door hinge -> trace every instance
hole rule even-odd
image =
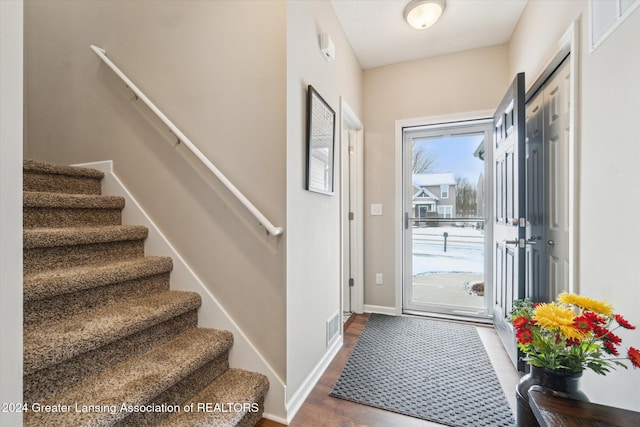
[[[526,227],[526,219],[524,218],[520,218],[520,227]]]
[[[349,215],[349,220],[352,221],[354,220],[354,212],[349,212],[348,217]]]
[[[349,278],[349,287],[353,287],[355,286],[354,281],[354,279],[353,278]]]

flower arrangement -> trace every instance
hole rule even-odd
[[[617,366],[628,368],[622,361],[629,360],[634,368],[640,368],[640,350],[630,346],[625,357],[620,357],[621,338],[614,333],[617,328],[636,329],[619,314],[614,314],[613,308],[609,303],[574,294],[563,292],[554,303],[533,303],[528,300],[516,300],[509,320],[515,328],[518,346],[526,355],[525,360],[533,366],[545,368],[555,371],[569,373],[578,373],[588,368],[603,376]]]

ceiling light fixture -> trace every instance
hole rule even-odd
[[[416,29],[424,29],[430,27],[438,20],[445,9],[446,5],[445,0],[413,0],[404,8],[404,18],[410,26]]]

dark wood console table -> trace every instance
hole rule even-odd
[[[529,389],[529,404],[537,420],[541,427],[640,427],[640,413],[628,410],[592,403],[563,398],[552,394],[537,385]]]

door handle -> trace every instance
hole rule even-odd
[[[503,243],[504,244],[518,245],[519,244],[519,240],[517,239],[513,240],[504,240]]]
[[[533,238],[530,238],[526,240],[526,244],[531,245],[536,245],[537,243],[537,241],[535,237],[531,237]]]
[[[555,241],[553,240],[548,240],[548,242],[547,242],[549,246],[553,246],[555,245]]]

